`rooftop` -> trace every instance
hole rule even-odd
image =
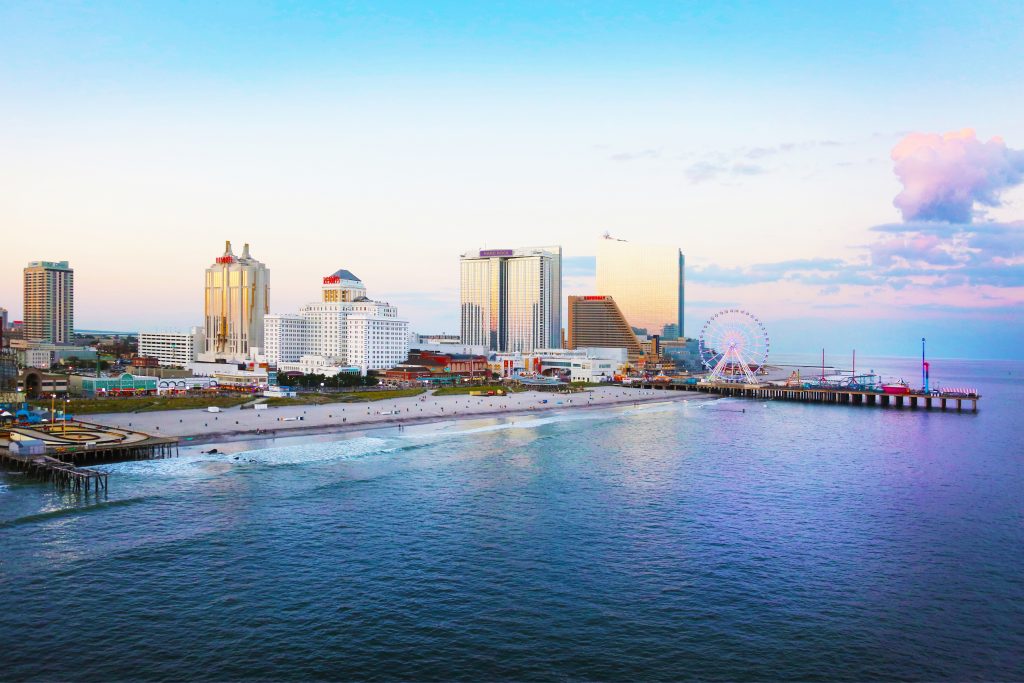
[[[360,282],[362,281],[350,271],[346,269],[339,269],[326,278],[337,278],[341,280],[346,280]]]

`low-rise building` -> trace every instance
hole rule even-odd
[[[151,376],[142,376],[125,373],[115,377],[93,377],[77,375],[71,375],[69,379],[71,392],[88,398],[108,396],[135,396],[153,394],[157,392],[159,379]]]
[[[194,376],[212,378],[217,381],[220,389],[225,390],[248,392],[264,389],[270,384],[267,364],[254,361],[243,363],[213,362],[202,362],[198,361],[190,364],[189,368]]]
[[[193,376],[191,370],[186,368],[168,367],[142,367],[130,364],[124,368],[124,371],[133,374],[154,376],[160,379],[168,379],[173,378],[177,379],[184,378],[188,378]]]
[[[197,358],[205,350],[205,333],[203,329],[194,326],[189,332],[140,332],[138,339],[138,356],[157,358],[160,366],[185,368]]]
[[[216,391],[220,388],[217,380],[211,377],[190,377],[166,378],[159,378],[157,384],[157,393],[161,395],[168,394],[181,394],[199,391]]]
[[[699,348],[699,339],[681,339],[661,342],[661,355],[675,360],[677,369],[693,373],[699,373],[705,370]]]
[[[408,363],[395,366],[381,373],[381,381],[386,384],[396,384],[416,382],[430,378],[436,374],[427,366]]]
[[[21,365],[25,367],[41,369],[50,369],[54,362],[54,356],[51,350],[40,348],[28,348],[17,351],[18,360]]]
[[[420,365],[430,368],[435,372],[463,376],[472,378],[477,377],[486,377],[489,373],[489,369],[487,356],[466,354],[443,353],[421,350],[414,350],[409,353],[406,363],[412,365]]]
[[[55,363],[69,359],[76,359],[80,361],[95,361],[98,356],[96,350],[90,347],[70,344],[61,344],[48,342],[32,341],[24,339],[10,339],[10,346],[16,353],[19,364],[25,367],[41,369],[48,369]]]
[[[566,381],[595,383],[612,381],[629,363],[627,348],[580,348],[578,349],[540,349],[530,353],[496,353],[491,358],[491,369],[503,377],[508,378],[545,376],[561,378]]]
[[[434,344],[440,345],[449,344],[457,346],[462,344],[461,339],[459,335],[443,334],[430,334],[410,333],[410,346],[415,347],[421,344],[425,344],[429,345]]]
[[[381,373],[381,380],[386,383],[400,383],[438,379],[461,380],[486,379],[491,375],[487,356],[483,355],[442,353],[417,349],[411,350],[405,362],[394,366]]]
[[[56,394],[60,395],[67,394],[69,390],[69,379],[67,375],[50,374],[33,368],[26,368],[20,372],[17,378],[17,392],[30,399]]]
[[[483,345],[463,344],[457,335],[433,335],[411,334],[409,338],[409,349],[455,354],[476,355],[488,356],[489,352],[487,347]]]
[[[354,374],[362,374],[360,366],[353,366],[337,365],[330,359],[320,356],[306,355],[300,357],[297,362],[282,362],[277,364],[277,372],[282,373],[298,372],[304,375],[322,375],[328,377],[349,373]]]

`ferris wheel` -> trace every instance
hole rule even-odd
[[[767,359],[770,343],[766,329],[759,319],[747,311],[738,309],[726,309],[715,314],[704,324],[699,337],[699,348],[702,362],[710,372],[708,379],[712,381],[756,383],[755,373],[763,367]]]

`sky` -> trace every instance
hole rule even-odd
[[[771,3],[623,2],[8,2],[0,5],[0,300],[16,320],[21,315],[21,269],[31,260],[69,260],[76,272],[76,328],[178,330],[202,321],[202,274],[230,238],[271,267],[271,311],[290,312],[319,296],[320,278],[344,266],[364,280],[372,297],[394,302],[416,331],[454,333],[458,327],[458,254],[469,249],[561,244],[565,250],[565,293],[594,293],[593,260],[599,235],[680,246],[687,258],[686,334],[696,336],[704,319],[723,307],[744,307],[763,320],[778,350],[914,355],[923,335],[935,357],[1024,358],[1024,2]]]

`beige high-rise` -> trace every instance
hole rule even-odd
[[[74,272],[67,261],[52,262],[46,261],[31,262],[23,271],[24,277],[23,299],[24,303],[24,335],[27,340],[63,344],[73,342],[74,326]]]
[[[634,359],[642,354],[640,342],[611,296],[568,296],[568,307],[567,348],[572,349],[592,347],[603,348],[626,348],[629,358]]]
[[[598,241],[596,265],[597,294],[612,296],[631,326],[647,335],[659,335],[666,339],[673,339],[683,336],[684,308],[684,256],[678,247],[637,244],[605,236]]]
[[[269,268],[249,255],[249,245],[245,244],[241,255],[236,257],[232,251],[230,242],[226,242],[225,252],[205,272],[205,351],[199,359],[204,361],[225,360],[232,362],[242,362],[249,358],[251,350],[255,348],[262,349],[264,338],[264,317],[269,311]]]

